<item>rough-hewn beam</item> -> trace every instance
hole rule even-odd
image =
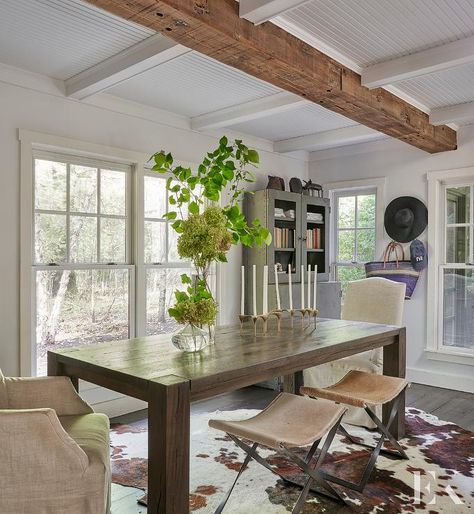
[[[161,32],[181,44],[328,108],[375,130],[379,131],[431,153],[456,149],[456,132],[446,126],[435,126],[430,124],[427,114],[381,88],[371,90],[361,85],[361,76],[290,34],[270,23],[255,26],[250,22],[239,17],[239,6],[235,0],[127,0],[88,0],[89,2],[114,14]]]

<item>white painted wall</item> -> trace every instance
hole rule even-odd
[[[474,126],[469,126],[461,129],[458,136],[459,148],[455,151],[431,155],[416,149],[406,144],[393,140],[380,141],[311,153],[309,176],[319,183],[382,177],[387,177],[385,205],[398,196],[406,195],[418,197],[427,203],[427,191],[426,172],[433,170],[445,170],[474,165]],[[426,307],[427,287],[426,270],[419,281],[412,299],[405,302],[405,314],[404,321],[407,327],[407,357],[408,375],[413,381],[442,387],[457,388],[474,392],[474,370],[473,366],[441,362],[428,359],[424,353],[426,341]],[[426,242],[427,231],[419,238]],[[385,233],[385,245],[389,240]]]
[[[0,69],[0,264],[0,366],[6,375],[16,376],[19,372],[19,277],[20,253],[20,177],[18,129],[21,128],[149,154],[162,148],[173,153],[177,159],[198,163],[207,151],[216,145],[217,137],[194,132],[187,128],[185,119],[180,120],[164,114],[161,124],[157,110],[144,108],[129,102],[122,102],[100,94],[89,103],[64,98],[61,91],[48,79],[9,69],[6,74]],[[266,187],[266,173],[307,178],[307,162],[303,159],[275,154],[270,151],[271,145],[267,142],[244,137],[244,141],[260,151],[261,165],[259,170],[257,187]],[[226,293],[221,300],[221,310],[224,322],[232,320],[238,314],[239,296],[239,268],[241,261],[241,252],[234,248],[224,273],[221,288]],[[21,85],[5,84],[6,79]]]

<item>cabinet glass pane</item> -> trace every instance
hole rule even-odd
[[[129,337],[129,271],[122,269],[112,270],[88,270],[40,271],[36,272],[36,319],[37,369],[39,375],[46,375],[47,351],[104,341],[125,339]]]
[[[97,217],[71,216],[70,219],[70,258],[71,262],[80,263],[84,263],[97,262]]]
[[[39,159],[35,159],[35,168],[34,172],[35,188],[35,208],[45,210],[53,210],[66,211],[66,194],[67,168],[65,163],[58,162]]]
[[[471,189],[468,185],[464,187],[458,187],[448,188],[446,191],[446,200],[447,224],[470,223],[470,199]]]
[[[44,264],[55,263],[57,264],[66,262],[66,216],[59,214],[35,214],[35,262]]]
[[[355,227],[355,212],[356,196],[352,196],[348,197],[338,197],[338,228],[351,228]]]
[[[448,346],[467,348],[474,348],[474,270],[470,269],[444,269],[443,328],[443,345]]]
[[[102,262],[124,263],[126,260],[126,223],[124,219],[106,218],[101,218],[100,223],[100,258]]]
[[[101,170],[101,214],[118,215],[126,215],[126,173],[112,170]]]
[[[469,236],[470,232],[468,227],[448,227],[446,234],[446,263],[467,263],[469,259]]]
[[[93,168],[85,166],[75,165],[70,165],[70,212],[97,213],[97,168]]]

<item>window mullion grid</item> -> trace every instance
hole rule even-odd
[[[97,224],[96,241],[97,249],[96,253],[97,257],[97,262],[100,263],[101,261],[101,221],[100,217],[101,211],[101,168],[97,167],[97,210],[96,208],[97,215]]]
[[[66,168],[66,262],[69,263],[71,262],[70,249],[70,179],[71,175],[70,170],[70,163],[67,163]]]
[[[470,185],[470,189],[470,238],[469,263],[470,265],[474,264],[474,185]]]
[[[354,249],[353,262],[357,263],[358,261],[358,208],[358,198],[359,198],[356,194],[355,199],[355,211],[354,226],[355,230],[354,231]]]

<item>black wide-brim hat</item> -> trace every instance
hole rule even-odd
[[[385,229],[388,235],[394,240],[401,243],[407,243],[417,238],[426,228],[428,221],[428,213],[427,208],[423,202],[416,198],[408,196],[403,196],[397,198],[390,202],[385,211],[384,220]]]

